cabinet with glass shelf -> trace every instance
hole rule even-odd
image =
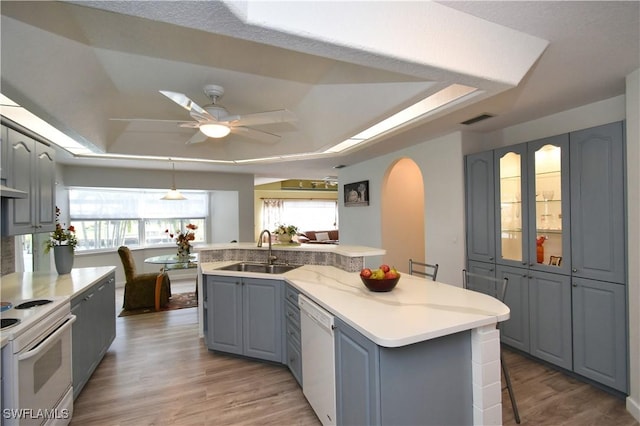
[[[568,261],[562,262],[568,252],[568,232],[569,224],[565,213],[569,208],[566,201],[561,197],[563,193],[568,194],[568,136],[563,135],[494,150],[494,163],[496,167],[496,181],[495,185],[496,203],[496,260],[498,264],[559,272],[569,274],[570,266]]]

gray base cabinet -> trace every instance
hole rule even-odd
[[[627,363],[626,337],[627,333],[625,285],[603,282],[574,277],[572,281],[574,365],[575,372],[619,391],[627,392]]]
[[[570,277],[551,273],[529,271],[530,346],[530,353],[539,358],[566,369],[572,370],[572,341],[571,282]]]
[[[337,425],[450,425],[473,424],[472,378],[471,365],[468,361],[471,357],[470,332],[464,332],[397,348],[380,347],[336,317],[335,325]]]
[[[206,305],[205,314],[205,337],[209,349],[277,362],[282,362],[282,355],[283,282],[275,280],[207,275],[205,280],[204,301]]]
[[[500,330],[501,341],[515,348],[525,352],[530,352],[530,332],[529,327],[530,323],[529,300],[529,284],[528,271],[525,269],[498,265],[496,268],[496,276],[499,278],[508,278],[507,290],[505,296],[504,302],[510,309],[510,319],[499,324]]]
[[[286,341],[286,364],[299,385],[302,386],[302,369],[300,311],[298,304],[298,292],[291,286],[287,284],[285,294],[285,319]]]
[[[115,317],[115,273],[114,271],[97,283],[71,299],[71,312],[77,317],[72,327],[73,386],[74,390],[74,400],[78,396],[85,385],[103,358],[116,336]]]

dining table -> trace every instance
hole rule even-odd
[[[179,256],[177,254],[153,256],[145,259],[144,262],[150,264],[154,264],[161,265],[159,273],[156,279],[155,288],[155,310],[160,311],[160,291],[164,277],[164,275],[168,270],[173,270],[197,268],[199,260],[199,255],[197,254],[191,254],[187,257]],[[197,295],[197,283],[196,285],[196,297]]]

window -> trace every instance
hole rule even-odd
[[[70,224],[75,227],[78,240],[77,250],[111,249],[123,245],[140,247],[174,243],[166,231],[175,235],[176,231],[185,230],[187,224],[191,223],[197,225],[195,242],[205,242],[205,220],[208,216],[208,200],[207,193],[203,191],[183,191],[188,200],[174,201],[160,200],[166,191],[152,190],[111,189],[82,188],[69,190]]]
[[[337,229],[338,225],[338,206],[336,200],[308,199],[301,200],[291,199],[265,199],[263,202],[263,208],[262,221],[263,229],[274,230],[278,224],[294,225],[298,227],[299,231],[302,232],[309,230],[324,230]]]

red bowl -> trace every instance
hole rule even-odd
[[[365,278],[361,276],[360,277],[365,286],[371,291],[376,292],[387,292],[392,290],[396,286],[400,278],[400,274],[398,277],[390,279],[377,279]]]

